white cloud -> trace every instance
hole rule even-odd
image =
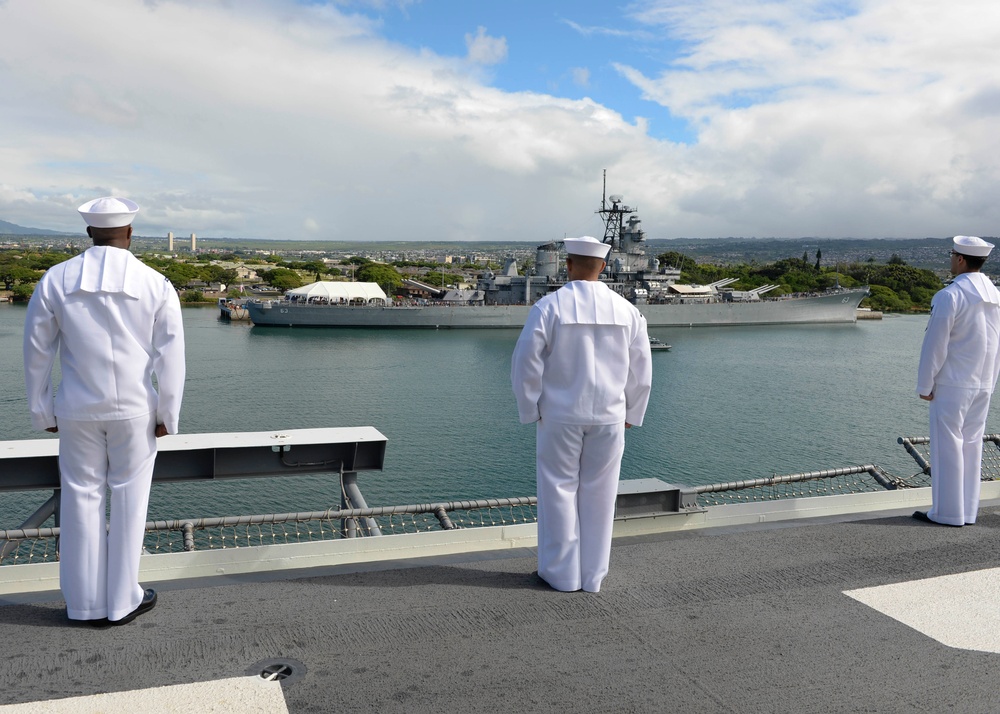
[[[467,48],[469,61],[480,65],[492,65],[504,62],[507,58],[508,51],[505,37],[494,38],[486,35],[486,27],[479,26],[475,35],[469,34],[464,35]]]
[[[573,67],[571,71],[573,82],[578,86],[585,88],[589,86],[590,80],[590,69],[583,67]]]
[[[316,224],[315,237],[343,240],[412,239],[494,239],[547,240],[574,228],[566,223],[588,220],[599,197],[600,169],[645,135],[612,111],[588,101],[573,102],[536,94],[511,94],[485,87],[467,74],[464,63],[390,45],[373,36],[367,23],[329,9],[307,8],[281,2],[247,4],[159,2],[154,7],[135,0],[112,0],[87,8],[42,0],[0,6],[0,84],[7,89],[8,107],[0,116],[1,181],[38,198],[36,205],[0,200],[0,216],[23,225],[79,231],[75,206],[96,195],[120,191],[142,205],[137,232],[297,238],[307,216]],[[97,29],[113,19],[129,29],[109,44]]]
[[[468,38],[469,57],[457,59],[407,49],[381,39],[377,23],[329,5],[302,5],[290,0],[157,0],[109,0],[90,4],[37,0],[0,4],[0,83],[5,105],[0,115],[0,218],[23,225],[78,231],[77,204],[102,194],[121,193],[141,203],[138,233],[325,238],[338,240],[471,239],[542,241],[599,230],[593,211],[600,198],[602,169],[608,168],[608,188],[639,207],[650,237],[741,235],[995,235],[1000,224],[997,117],[1000,112],[1000,83],[989,70],[1000,27],[993,4],[977,0],[944,6],[932,0],[863,0],[853,14],[831,12],[829,3],[723,1],[644,3],[632,19],[649,35],[682,42],[682,52],[661,69],[617,63],[625,82],[693,127],[697,135],[687,146],[649,137],[645,120],[631,124],[613,109],[590,100],[572,101],[538,93],[501,91],[485,85],[476,72],[507,57],[507,38],[491,38],[483,27]],[[591,81],[579,67],[572,79]]]
[[[563,19],[560,21],[584,37],[597,36],[607,36],[626,39],[648,39],[649,35],[642,31],[596,26],[586,26],[568,19]]]
[[[995,127],[1000,84],[995,74],[983,71],[1000,37],[1000,14],[994,2],[970,0],[945,6],[931,0],[879,0],[839,5],[819,1],[759,2],[708,0],[692,3],[653,0],[637,10],[636,18],[685,43],[683,54],[656,76],[621,64],[617,69],[649,98],[692,122],[699,132],[687,169],[701,175],[699,186],[676,201],[681,212],[723,215],[734,230],[755,225],[758,233],[841,235],[941,235],[974,227],[977,232],[996,234],[1000,212],[985,199],[1000,181],[1000,172],[991,159],[1000,147]]]

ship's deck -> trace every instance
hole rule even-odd
[[[780,712],[992,712],[1000,707],[996,676],[1000,663],[1000,551],[1000,509],[995,501],[983,507],[978,525],[959,529],[921,524],[900,511],[635,537],[614,542],[611,573],[600,594],[552,592],[533,579],[534,553],[524,548],[498,555],[454,555],[417,562],[373,565],[197,583],[172,582],[161,586],[158,607],[127,626],[102,630],[67,626],[62,602],[50,593],[0,607],[5,655],[0,664],[0,704],[29,704],[0,711],[242,711],[341,712],[365,711]],[[281,684],[252,677],[267,662],[291,665],[291,676]],[[70,702],[57,700],[103,692],[130,694]]]

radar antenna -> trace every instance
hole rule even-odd
[[[622,240],[627,218],[636,212],[637,208],[627,206],[623,202],[623,196],[616,194],[606,197],[606,168],[604,174],[604,186],[602,190],[602,199],[601,208],[597,212],[605,223],[605,233],[602,241],[611,245],[611,251],[623,251],[624,247]]]

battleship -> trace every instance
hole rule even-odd
[[[474,289],[439,289],[421,285],[432,299],[393,300],[373,283],[317,283],[289,292],[280,300],[255,299],[245,303],[250,320],[257,326],[393,328],[522,328],[533,303],[567,283],[558,240],[537,247],[533,269],[521,273],[514,258],[508,258],[502,272],[484,271]],[[836,288],[823,292],[769,298],[764,295],[779,286],[770,284],[743,291],[732,289],[735,277],[704,285],[681,284],[681,270],[646,255],[645,234],[635,208],[625,205],[622,195],[607,196],[605,190],[599,211],[605,227],[603,241],[611,246],[601,281],[638,307],[650,327],[732,326],[810,323],[855,323],[859,304],[868,294],[868,288]],[[331,286],[339,286],[338,294],[328,294]]]

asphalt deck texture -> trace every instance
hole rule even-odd
[[[104,630],[67,626],[62,600],[1,603],[0,705],[245,676],[263,659],[290,662],[294,674],[281,685],[289,712],[507,712],[1000,712],[1000,655],[948,647],[845,595],[844,591],[1000,566],[1000,508],[985,508],[974,527],[953,528],[922,524],[903,514],[664,535],[615,541],[610,574],[599,594],[554,592],[534,578],[534,552],[524,549],[498,557],[456,557],[261,581],[230,580],[218,586],[167,584],[159,588],[158,607],[128,625]],[[998,593],[983,593],[985,607],[1000,608]]]

